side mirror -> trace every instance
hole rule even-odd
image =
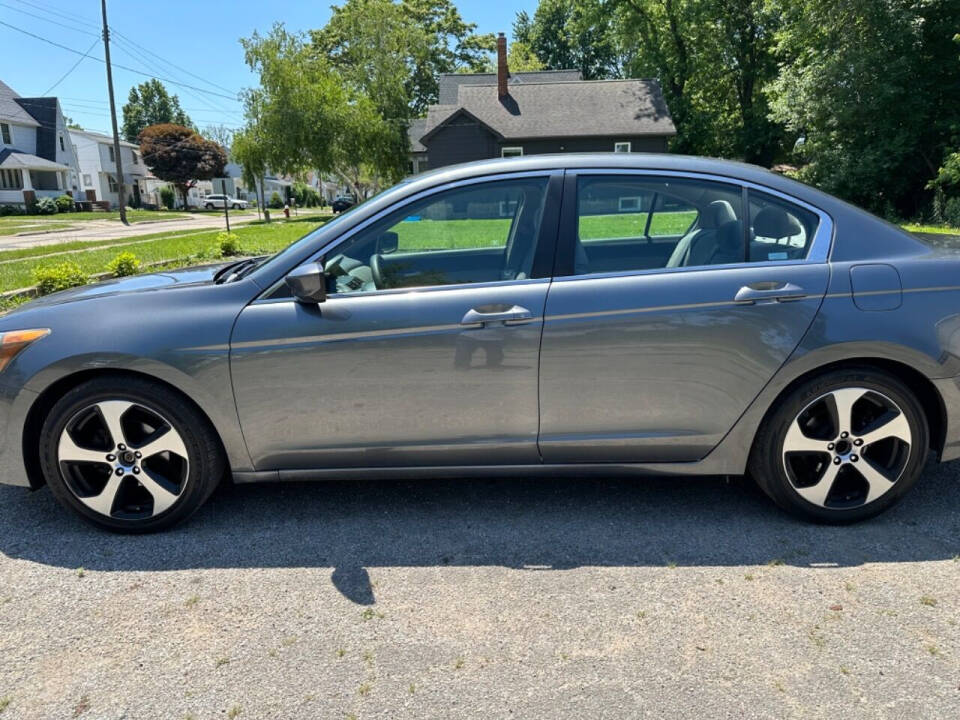
[[[285,282],[291,290],[294,297],[301,302],[314,304],[323,302],[326,298],[326,278],[323,266],[319,263],[310,263],[296,268],[285,277]]]
[[[389,254],[395,252],[398,248],[399,241],[397,232],[388,231],[380,235],[377,241],[377,254]]]

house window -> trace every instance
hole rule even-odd
[[[6,123],[0,123],[0,133],[2,133],[2,143],[8,145],[12,144],[10,126]]]
[[[0,171],[0,188],[5,189],[20,189],[23,187],[22,182],[22,175],[20,170],[5,169]]]
[[[118,192],[118,186],[113,176],[107,173],[108,184],[109,190],[112,194]]]
[[[523,147],[503,147],[500,155],[504,158],[513,157],[518,157],[523,156]]]
[[[134,165],[138,164],[138,156],[136,152],[137,151],[131,151],[132,159],[132,161]]]
[[[92,184],[92,179],[90,174],[84,174],[83,177],[83,182],[84,186],[91,186]]]
[[[108,146],[108,150],[109,158],[110,162],[115,162],[115,157],[114,148],[111,144],[111,146]]]
[[[59,144],[61,152],[65,152],[65,146],[64,139],[62,135],[60,135],[59,138]]]
[[[614,146],[614,153],[631,153],[631,142],[616,142]]]

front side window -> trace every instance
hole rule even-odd
[[[743,262],[745,241],[742,225],[742,200],[740,187],[720,183],[674,178],[623,176],[585,176],[578,178],[577,205],[577,232],[574,262],[576,274],[646,270],[664,268],[712,265]]]
[[[8,145],[12,144],[11,133],[9,124],[5,123],[0,123],[0,136],[2,136],[2,140],[3,144]]]
[[[527,178],[477,184],[445,191],[406,205],[325,254],[323,258],[329,293],[369,292],[405,288],[524,279],[530,276],[545,202],[547,178]]]

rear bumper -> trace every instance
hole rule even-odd
[[[25,467],[23,455],[23,429],[29,409],[37,398],[37,394],[29,390],[0,385],[0,484],[31,487]]]
[[[946,425],[945,430],[943,447],[939,456],[940,461],[948,461],[960,458],[960,376],[953,378],[937,379],[933,381],[944,403]]]

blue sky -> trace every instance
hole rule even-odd
[[[323,26],[330,17],[330,2],[307,0],[272,2],[265,0],[209,0],[204,2],[108,0],[109,23],[118,36],[111,45],[118,115],[131,87],[145,80],[146,76],[115,67],[119,64],[226,95],[256,83],[246,66],[238,38],[269,29],[278,20],[297,31]],[[0,78],[23,96],[54,95],[60,97],[65,113],[87,129],[106,131],[110,129],[104,65],[87,57],[52,90],[46,93],[81,57],[0,24]],[[99,38],[100,0],[0,0],[0,21],[84,53],[92,46],[91,57],[103,58],[103,48]],[[242,106],[236,101],[168,84],[199,128],[218,123],[234,127],[242,125]],[[526,9],[532,13],[537,0],[500,3],[481,0],[461,0],[456,4],[465,20],[477,23],[479,32],[509,32],[517,10]]]

